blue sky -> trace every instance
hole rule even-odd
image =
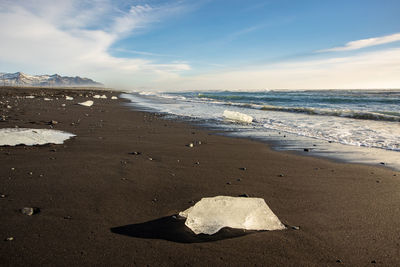
[[[115,88],[141,90],[193,90],[224,89],[235,90],[344,88],[400,88],[400,1],[379,0],[340,0],[332,1],[310,0],[253,0],[245,1],[233,0],[157,1],[65,0],[60,3],[48,0],[24,1],[0,0],[0,33],[4,42],[0,42],[0,72],[22,71],[31,74],[56,73],[73,76],[87,76]]]

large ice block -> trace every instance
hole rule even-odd
[[[228,119],[230,120],[247,123],[251,123],[253,120],[253,118],[251,116],[238,112],[226,110],[223,112],[223,116]]]
[[[202,234],[200,233],[211,235],[217,233],[221,228],[226,227],[251,230],[281,230],[286,228],[268,206],[262,198],[249,198],[241,197],[218,196],[214,197],[203,198],[193,206],[186,210],[178,214],[186,219],[185,225],[191,229],[196,234]]]
[[[11,146],[20,145],[41,145],[50,143],[55,144],[62,144],[66,140],[76,135],[61,131],[50,129],[41,129],[19,128],[4,128],[0,130],[0,146],[4,146],[7,145]]]

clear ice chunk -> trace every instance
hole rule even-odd
[[[247,123],[251,123],[253,121],[253,117],[250,116],[242,113],[233,111],[225,110],[223,113],[223,115],[226,119],[235,121]]]
[[[0,146],[4,146],[6,145],[10,146],[21,145],[41,145],[50,143],[55,144],[63,144],[64,141],[76,135],[61,131],[50,129],[41,129],[19,128],[4,128],[0,130]]]
[[[90,100],[80,103],[77,103],[80,105],[89,107],[93,105],[94,102]]]
[[[193,206],[186,210],[179,213],[179,215],[186,218],[185,225],[191,229],[196,234],[202,234],[200,233],[211,235],[216,233],[224,227],[251,230],[282,230],[286,228],[268,206],[262,198],[249,198],[241,197],[218,196],[214,197],[203,198]]]

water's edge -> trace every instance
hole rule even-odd
[[[385,150],[374,148],[362,147],[358,147],[336,143],[332,143],[322,140],[299,136],[288,133],[282,133],[274,130],[270,130],[267,138],[264,132],[258,136],[254,134],[254,131],[248,134],[242,131],[231,131],[218,126],[206,121],[195,120],[181,116],[173,115],[141,106],[132,102],[128,99],[125,100],[129,101],[124,105],[138,111],[162,115],[161,118],[167,120],[177,120],[211,132],[211,134],[220,135],[236,138],[242,138],[263,143],[275,151],[293,153],[302,156],[309,156],[329,160],[340,163],[360,164],[365,165],[388,168],[394,171],[400,172],[400,164],[394,160],[399,156],[399,152]]]

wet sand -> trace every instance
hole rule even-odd
[[[2,266],[94,266],[327,266],[364,266],[368,265],[395,266],[400,262],[400,173],[383,167],[338,163],[327,160],[273,151],[265,144],[254,141],[214,135],[209,131],[181,122],[166,120],[157,114],[132,111],[123,99],[111,100],[111,96],[118,93],[103,91],[32,89],[0,89],[0,110],[5,119],[0,121],[0,127],[51,128],[66,131],[78,135],[61,145],[0,147],[0,194],[6,195],[0,199],[1,218],[0,223],[0,261]],[[226,229],[214,236],[197,236],[184,226],[184,220],[172,216],[192,205],[203,197],[221,195],[238,196],[243,194],[263,198],[280,220],[289,227],[285,231],[258,232]],[[23,215],[19,210],[24,207],[35,207],[41,211],[31,216]],[[90,108],[75,104],[91,99],[95,104]],[[108,99],[92,99],[92,94],[107,94]],[[202,141],[191,149],[186,144]],[[18,98],[28,95],[35,95],[34,99]],[[65,101],[65,95],[74,97],[73,101]],[[58,124],[48,125],[50,120],[56,120]],[[54,99],[45,102],[44,97]]]

